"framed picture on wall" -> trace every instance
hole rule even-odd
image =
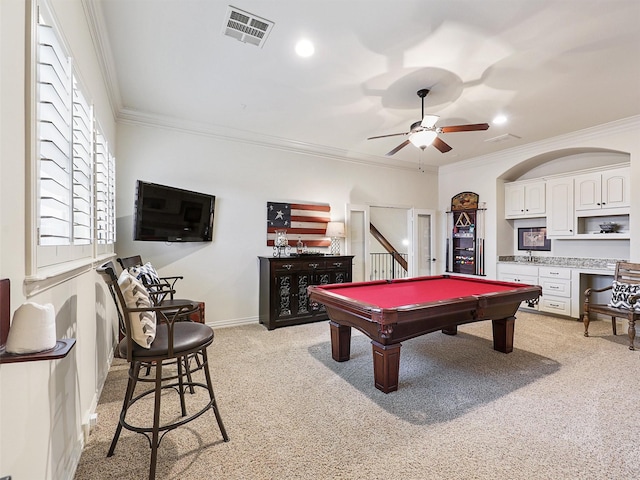
[[[551,251],[551,240],[546,237],[546,227],[533,227],[531,228],[518,228],[518,250],[533,251]]]

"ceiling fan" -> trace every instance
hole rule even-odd
[[[367,140],[382,138],[393,136],[408,135],[410,137],[385,155],[392,156],[411,142],[423,151],[427,146],[432,145],[442,153],[450,151],[452,147],[438,137],[438,134],[443,133],[486,130],[490,127],[488,123],[459,125],[440,127],[435,126],[439,116],[435,115],[424,115],[424,97],[429,93],[430,89],[422,89],[417,91],[417,95],[422,99],[422,120],[413,123],[410,128],[410,132],[392,134],[370,137]]]

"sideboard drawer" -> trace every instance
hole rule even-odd
[[[294,262],[282,261],[278,260],[273,262],[272,267],[274,272],[280,273],[285,272],[290,272],[297,271],[302,269],[302,265],[298,262]]]
[[[349,269],[351,268],[351,264],[350,260],[341,259],[337,259],[335,260],[326,260],[325,263],[325,268],[329,270],[340,269]]]

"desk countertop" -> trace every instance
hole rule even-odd
[[[558,267],[570,268],[584,270],[595,270],[614,271],[616,262],[627,260],[613,259],[598,259],[588,258],[538,256],[534,255],[531,257],[524,255],[517,255],[515,256],[498,256],[498,263],[514,263],[526,265]]]

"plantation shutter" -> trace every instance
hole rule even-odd
[[[30,275],[46,270],[47,276],[67,269],[65,265],[73,263],[72,269],[91,260],[95,256],[113,252],[115,238],[115,159],[110,153],[104,137],[98,132],[93,107],[81,84],[80,72],[75,70],[62,38],[58,33],[49,10],[40,5],[34,61],[36,82],[33,100],[36,113],[33,125],[35,148],[36,153],[33,162],[34,177],[29,178],[35,193],[35,206],[32,224],[36,228],[31,237],[35,250],[29,266]]]
[[[92,111],[82,92],[77,87],[77,83],[74,78],[73,103],[73,240],[74,244],[91,244],[93,235],[93,203],[92,138]]]
[[[98,244],[109,244],[115,242],[115,159],[109,151],[107,142],[101,132],[96,130],[95,145],[95,160],[96,216],[97,240]]]
[[[38,132],[40,157],[39,166],[39,244],[44,245],[69,245],[71,240],[72,197],[71,174],[72,170],[71,149],[71,98],[72,90],[70,61],[63,49],[53,29],[47,25],[38,24]]]
[[[109,175],[108,180],[108,203],[107,218],[108,218],[107,225],[107,244],[114,244],[116,240],[116,213],[115,205],[116,201],[115,194],[115,190],[116,182],[115,171],[116,165],[115,158],[109,151],[108,164],[108,171]]]

